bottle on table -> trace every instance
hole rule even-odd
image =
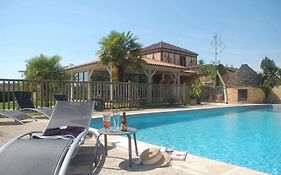
[[[127,131],[127,123],[126,114],[127,113],[123,112],[121,126],[121,130],[123,131]]]

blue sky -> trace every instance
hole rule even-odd
[[[106,0],[102,1],[88,0],[24,0],[0,0],[0,78],[22,78],[18,70],[24,70],[26,60],[42,53],[49,56],[57,54],[63,57],[62,65],[78,64],[96,59],[96,51],[99,47],[97,42],[112,30],[123,31],[131,31],[139,38],[139,42],[144,46],[163,41],[191,50],[199,54],[199,59],[204,59],[205,63],[210,63],[214,56],[211,52],[212,47],[210,43],[215,32],[219,33],[226,47],[219,57],[222,63],[238,67],[242,64],[246,63],[259,72],[260,60],[266,56],[274,60],[277,65],[281,68],[281,1],[277,0],[205,0],[144,0],[140,1],[124,0]]]

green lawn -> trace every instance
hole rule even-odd
[[[0,102],[0,110],[3,110],[3,108],[5,109],[9,109],[8,108],[8,102],[5,102],[5,108],[4,107],[3,104],[3,102]],[[10,109],[13,109],[13,102],[10,102]],[[15,102],[15,108],[17,108],[17,104]]]

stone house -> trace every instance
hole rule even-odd
[[[144,61],[143,71],[132,71],[128,70],[126,73],[126,77],[131,75],[141,77],[137,79],[146,79],[145,83],[160,83],[177,84],[181,84],[190,82],[192,78],[196,73],[195,69],[197,65],[197,58],[198,54],[192,51],[169,44],[162,41],[143,48],[140,53],[140,58]],[[75,78],[81,81],[92,81],[94,75],[98,72],[102,72],[108,75],[106,68],[98,66],[100,62],[98,58],[97,60],[90,62],[82,64],[72,66],[65,69],[65,71],[71,74],[73,81]]]
[[[262,81],[261,77],[259,77],[257,73],[246,64],[242,64],[240,68],[231,76],[227,84],[227,90],[228,102],[231,103],[263,103],[265,98],[265,94],[261,88],[259,86],[261,85]]]
[[[197,64],[197,58],[198,54],[189,50],[178,47],[162,41],[151,45],[142,49],[140,53],[140,58],[143,62],[143,70],[135,70],[125,69],[125,81],[140,83],[145,83],[147,86],[146,91],[141,91],[148,96],[147,97],[148,102],[154,101],[151,99],[156,99],[161,100],[164,95],[165,97],[173,96],[177,99],[184,99],[180,101],[186,101],[188,95],[187,91],[187,87],[184,83],[188,84],[193,78],[197,74],[196,70]],[[86,81],[91,82],[95,81],[95,78],[98,74],[103,76],[102,81],[109,81],[109,75],[113,71],[108,71],[106,67],[100,64],[101,63],[99,59],[97,60],[82,64],[72,66],[65,69],[65,71],[71,74],[71,80]],[[115,96],[114,89],[119,89],[113,87],[113,83],[111,83],[109,92],[111,101]],[[90,100],[92,90],[92,86],[88,86],[88,97]],[[100,94],[98,89],[93,91],[95,96],[95,93]],[[130,91],[125,90],[128,95]],[[73,96],[74,92],[70,94]],[[142,94],[141,92],[136,94]],[[117,97],[118,99],[122,98]]]

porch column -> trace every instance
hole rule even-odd
[[[92,88],[92,84],[91,77],[93,73],[93,70],[88,70],[88,81],[87,79],[88,83],[88,100],[92,100],[92,93],[93,95]]]
[[[153,73],[151,69],[148,70],[144,70],[144,72],[146,75],[148,79],[147,94],[148,102],[151,103],[152,103],[152,80],[153,76],[156,72],[156,70],[153,71]]]
[[[173,81],[173,84],[177,84],[178,86],[180,83],[180,73],[178,72],[173,72],[169,74]]]
[[[189,92],[188,87],[186,83],[183,83],[182,87],[182,91],[183,95],[182,93],[183,101],[184,105],[187,105],[189,101]]]
[[[70,93],[70,97],[72,101],[74,98],[74,82],[73,84],[74,78],[74,73],[71,73],[71,80]]]
[[[183,96],[180,96],[180,74],[178,71],[175,76],[176,78],[176,82],[177,86],[176,90],[177,88],[176,93],[178,99],[183,99],[181,97]]]
[[[112,64],[108,67],[106,67],[107,70],[109,74],[110,78],[110,101],[114,100],[113,99],[113,79],[112,81],[113,68]]]
[[[163,87],[166,87],[164,86],[165,78],[165,73],[163,73],[162,72],[161,77],[160,87],[159,96],[161,100],[163,98],[163,94],[165,94],[165,91],[163,91]]]
[[[179,90],[180,86],[180,73],[178,72],[172,72],[172,74],[170,74],[171,79],[172,78],[174,86],[173,90],[173,94],[178,98],[180,97],[179,93],[180,89]]]
[[[161,75],[161,81],[164,82],[165,78],[165,74],[163,72]]]

